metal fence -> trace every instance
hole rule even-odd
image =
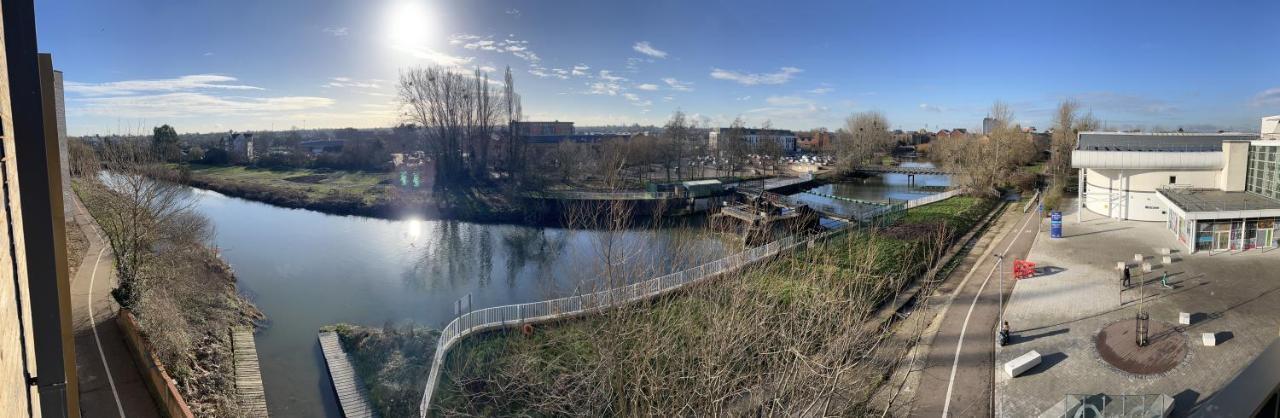
[[[941,193],[935,194],[921,198],[908,201],[906,205],[907,209],[913,208],[943,200],[956,196],[962,193],[962,189],[957,188]]]
[[[465,336],[488,330],[558,319],[597,312],[604,309],[651,298],[674,291],[693,283],[735,271],[803,245],[811,245],[848,231],[886,225],[905,209],[953,197],[956,193],[948,192],[898,204],[877,208],[877,216],[866,223],[856,224],[800,239],[791,236],[701,265],[617,288],[586,294],[528,303],[492,307],[468,312],[456,318],[441,331],[420,407],[420,416],[426,417],[436,388],[447,351]]]
[[[652,192],[632,191],[628,192],[614,191],[603,192],[585,191],[548,191],[536,195],[536,197],[550,198],[572,200],[656,200],[669,199],[677,197],[674,192]]]

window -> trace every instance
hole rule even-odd
[[[1169,184],[1176,184],[1176,176],[1170,176],[1169,179]]]

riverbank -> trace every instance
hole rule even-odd
[[[235,395],[230,330],[238,326],[252,326],[264,320],[264,315],[248,300],[239,294],[233,269],[201,238],[209,226],[193,217],[180,216],[153,233],[144,253],[136,254],[140,261],[133,277],[132,291],[137,292],[130,307],[137,318],[138,328],[173,379],[184,400],[196,416],[240,416]],[[73,181],[73,188],[111,245],[122,245],[129,240],[119,235],[127,231],[137,231],[139,227],[114,215],[131,206],[126,194],[114,191],[96,181],[78,179]],[[117,305],[123,292],[119,284],[111,292]],[[103,271],[108,284],[121,273]],[[117,250],[113,247],[108,256],[117,257]],[[116,259],[117,270],[122,261]]]
[[[434,330],[406,325],[397,327],[388,325],[381,328],[367,327],[344,323],[325,327],[320,331],[333,331],[338,335],[344,349],[348,352],[357,375],[368,390],[370,400],[379,415],[387,417],[401,417],[416,416],[422,395],[422,388],[426,383],[439,332]]]
[[[506,197],[501,191],[479,187],[453,193],[443,199],[434,199],[429,191],[398,186],[400,179],[396,173],[305,169],[274,170],[237,166],[213,166],[190,164],[185,171],[182,166],[172,166],[186,184],[231,196],[287,208],[306,209],[334,215],[350,215],[389,219],[402,219],[406,218],[463,220],[481,222],[523,222],[526,214],[513,200]]]
[[[813,406],[834,414],[856,414],[868,411],[867,401],[896,357],[874,350],[882,345],[884,333],[856,332],[878,306],[925,271],[955,238],[974,225],[996,203],[977,198],[957,198],[920,208],[880,232],[848,234],[743,273],[658,300],[613,309],[601,315],[511,332],[500,331],[466,340],[449,354],[435,405],[442,414],[574,414],[607,415],[696,413],[700,414],[797,414]]]

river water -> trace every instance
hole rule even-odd
[[[238,277],[239,287],[266,314],[270,322],[255,338],[271,415],[285,417],[340,417],[317,341],[318,328],[340,322],[372,326],[409,321],[439,329],[452,319],[459,300],[466,310],[468,294],[474,309],[562,296],[604,287],[605,265],[613,265],[614,277],[646,278],[714,259],[726,252],[721,239],[690,231],[696,228],[682,227],[616,232],[430,220],[391,220],[328,215],[306,210],[287,209],[195,189],[197,210],[211,218],[216,230],[215,243]]]
[[[196,189],[197,210],[212,219],[216,232],[215,243],[238,277],[239,287],[267,316],[270,324],[258,333],[256,340],[270,414],[282,417],[340,417],[316,337],[319,327],[341,322],[372,326],[409,321],[439,329],[453,318],[460,301],[464,310],[469,296],[473,309],[559,297],[604,287],[606,270],[621,278],[611,282],[651,277],[719,257],[731,248],[722,238],[703,234],[696,221],[689,226],[617,232],[434,220],[392,220],[329,215],[307,210],[282,208]],[[907,187],[906,176],[889,175],[855,183],[828,184],[813,190],[825,194],[870,200],[905,200],[933,193]],[[920,176],[920,185],[946,186],[946,177]]]
[[[910,185],[908,176],[904,174],[884,174],[846,182],[824,184],[789,196],[791,200],[820,207],[834,206],[838,207],[851,206],[849,202],[832,199],[818,195],[823,195],[878,202],[889,201],[905,201],[921,198],[938,192],[951,185],[950,177],[945,175],[916,175],[914,185]],[[911,167],[932,168],[936,166],[926,161],[907,161],[900,163],[901,167]]]

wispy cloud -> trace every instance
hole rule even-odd
[[[797,74],[804,70],[794,67],[782,67],[778,72],[770,73],[745,73],[734,71],[714,68],[709,76],[716,79],[733,81],[743,85],[753,86],[754,85],[774,85],[787,83]]]
[[[224,84],[238,80],[234,77],[211,74],[198,74],[166,79],[132,80],[98,83],[88,83],[69,81],[65,83],[66,91],[88,96],[119,95],[126,95],[147,92],[166,92],[205,89],[234,90],[264,90],[259,87],[237,84]]]
[[[648,83],[644,83],[646,84],[640,84],[636,86],[637,89],[642,90],[651,91],[655,91],[659,89],[659,85]]]
[[[349,31],[347,27],[327,27],[321,30],[324,32],[335,37],[344,37],[349,35]]]
[[[816,88],[808,91],[809,93],[817,95],[821,95],[829,93],[833,91],[834,91],[834,89],[829,87],[819,87],[821,88]]]
[[[468,57],[456,56],[441,52],[428,48],[403,45],[397,45],[395,48],[407,53],[416,58],[423,59],[439,65],[450,67],[461,67],[471,62],[475,57]]]
[[[498,53],[509,53],[531,63],[537,63],[542,60],[537,54],[529,49],[529,42],[524,40],[514,39],[514,37],[508,37],[503,39],[495,40],[493,36],[482,36],[478,35],[461,33],[450,36],[449,41],[451,45],[461,46],[466,49],[473,50],[486,51]]]
[[[1265,90],[1255,95],[1252,101],[1252,105],[1257,107],[1270,106],[1280,106],[1280,87],[1276,87]]]
[[[692,91],[692,87],[691,87],[693,83],[689,82],[682,82],[676,79],[677,78],[668,77],[661,80],[666,83],[671,90],[680,91]]]
[[[202,55],[206,57],[212,56],[215,54],[212,52],[204,52]]]
[[[205,116],[253,115],[324,108],[335,104],[332,99],[322,97],[294,96],[258,98],[254,97],[222,97],[196,92],[177,92],[161,94],[79,98],[70,100],[68,108],[70,113],[80,115],[109,116],[134,118]]]
[[[641,107],[648,107],[652,105],[652,101],[650,100],[644,99],[637,95],[633,93],[626,93],[622,95],[632,104]]]
[[[505,14],[514,16],[518,17],[521,16],[521,11],[518,9],[513,8],[509,8],[505,10]]]
[[[586,94],[616,96],[625,89],[617,82],[603,81],[596,81],[588,84],[589,89]]]
[[[635,43],[633,46],[633,50],[655,58],[666,58],[668,54],[666,52],[653,47],[648,41],[641,41]]]
[[[627,80],[626,78],[619,76],[615,76],[611,74],[611,71],[607,70],[600,70],[598,76],[600,79],[612,82],[621,81]]]
[[[377,89],[381,87],[378,83],[382,80],[355,80],[348,77],[334,77],[321,87],[330,88],[354,88]]]
[[[798,106],[816,104],[813,100],[806,98],[794,96],[772,96],[765,99],[766,103],[775,106]]]
[[[498,68],[488,65],[483,65],[477,68],[481,69],[480,70],[485,72],[492,73],[498,70],[496,69]]]
[[[921,109],[928,112],[941,113],[944,109],[940,106],[926,103],[922,103],[917,106]]]
[[[573,76],[582,77],[590,77],[590,73],[586,72],[591,68],[584,64],[573,65],[571,73]]]

